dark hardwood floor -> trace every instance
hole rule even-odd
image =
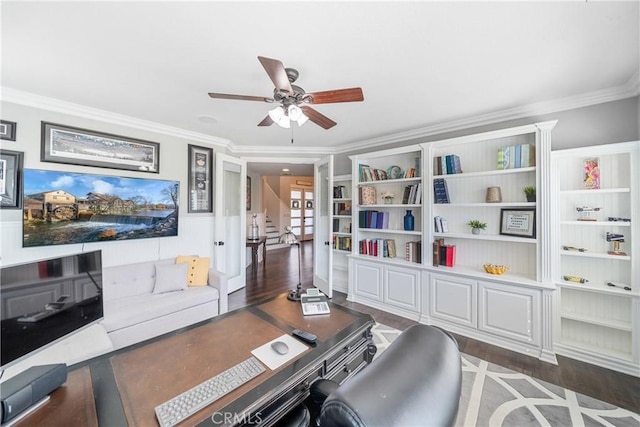
[[[558,355],[558,365],[553,365],[534,358],[462,336],[454,334],[457,340],[461,351],[479,358],[604,401],[640,414],[640,378],[635,377]],[[246,287],[231,294],[229,298],[229,309],[232,310],[261,301],[266,298],[294,288],[298,282],[298,261],[296,247],[268,251],[266,269],[261,262],[254,277],[251,268],[247,269]],[[403,330],[416,322],[362,305],[346,301],[346,294],[335,292],[333,302],[371,315],[380,323]],[[312,240],[301,244],[302,267],[301,272],[303,288],[312,287],[313,249]]]

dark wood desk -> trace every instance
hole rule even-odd
[[[308,396],[310,383],[320,378],[330,378],[342,383],[367,365],[375,353],[370,331],[374,323],[373,317],[331,303],[330,315],[303,317],[299,303],[288,301],[285,294],[261,303],[241,309],[169,334],[77,364],[70,368],[69,380],[51,395],[51,401],[18,424],[22,426],[54,425],[121,426],[157,426],[154,407],[251,356],[252,350],[296,328],[310,331],[318,336],[317,344],[275,370],[270,369],[181,423],[180,426],[271,425]]]
[[[252,259],[252,274],[256,275],[257,273],[258,255],[258,251],[261,245],[263,246],[263,268],[267,269],[266,268],[266,244],[267,236],[260,236],[257,240],[253,240],[247,239],[246,242],[246,247],[251,247]]]

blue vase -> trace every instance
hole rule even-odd
[[[414,229],[414,217],[412,214],[411,210],[407,210],[405,215],[404,218],[404,230],[411,231],[415,230]]]

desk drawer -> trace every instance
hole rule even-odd
[[[354,351],[345,359],[344,358],[340,364],[335,365],[333,369],[327,372],[326,379],[329,379],[341,384],[365,367],[370,361],[372,356],[369,343],[365,343]]]
[[[336,366],[341,364],[348,356],[356,351],[360,347],[366,344],[371,341],[363,335],[357,337],[341,347],[337,352],[327,357],[326,362],[326,372],[331,372]]]

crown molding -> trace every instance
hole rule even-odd
[[[132,117],[43,96],[7,87],[0,87],[0,97],[3,101],[120,125],[222,147],[237,155],[292,154],[323,155],[348,153],[362,149],[370,150],[377,147],[465,129],[585,107],[629,98],[640,95],[640,71],[636,70],[630,79],[621,86],[595,91],[580,95],[552,101],[546,101],[446,122],[388,135],[346,143],[339,147],[283,147],[245,146],[238,145],[229,140],[186,130]]]
[[[36,94],[7,87],[0,87],[0,100],[26,106],[80,117],[109,123],[180,138],[184,138],[196,142],[205,143],[232,150],[233,144],[228,140],[157,123],[129,116],[98,109]]]
[[[513,120],[580,108],[629,98],[640,95],[640,84],[639,71],[636,71],[632,77],[623,85],[611,88],[595,91],[580,95],[552,101],[541,102],[471,117],[428,126],[404,132],[396,133],[375,138],[349,143],[336,150],[334,154],[347,153],[362,149],[370,150],[375,147],[451,132]]]

